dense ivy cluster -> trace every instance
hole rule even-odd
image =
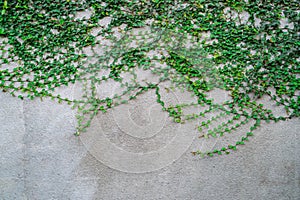
[[[200,137],[219,137],[253,121],[249,131],[237,142],[209,152],[194,151],[195,154],[212,156],[216,154],[228,153],[246,142],[263,120],[267,122],[285,120],[300,116],[300,107],[299,50],[300,46],[299,37],[300,8],[297,0],[284,1],[280,0],[252,1],[220,0],[192,0],[188,1],[178,0],[136,0],[132,1],[122,0],[90,0],[86,1],[66,0],[40,0],[32,1],[16,0],[12,1],[2,0],[0,5],[2,9],[0,21],[0,47],[1,51],[0,86],[2,90],[20,98],[50,97],[60,102],[65,101],[78,110],[78,134],[90,126],[91,121],[99,112],[103,112],[137,98],[140,94],[154,89],[159,105],[178,123],[183,123],[188,120],[199,120]],[[167,105],[162,98],[162,90],[168,91],[176,88],[180,88],[193,94],[198,101],[188,104]],[[84,93],[81,98],[73,99],[64,98],[54,92],[58,87],[71,84],[82,83]],[[121,93],[117,93],[112,97],[98,98],[96,88],[109,81],[120,83],[123,89]],[[285,116],[275,116],[272,111],[256,101],[267,95],[287,112]],[[222,103],[215,103],[206,93],[216,88],[227,91],[232,99]],[[160,78],[156,81],[139,81],[137,73],[138,69],[150,72]],[[184,114],[184,107],[201,106],[206,109],[200,113]],[[221,118],[229,119],[213,128],[210,125]],[[80,17],[80,13],[89,11],[92,16]],[[204,117],[213,112],[217,113],[208,120]],[[162,87],[165,82],[171,82],[170,87]],[[148,55],[152,51],[159,52],[153,56]],[[137,29],[142,30],[139,34],[133,32]],[[103,26],[103,21],[108,20],[107,25]],[[91,49],[91,53],[86,53],[86,49]],[[117,38],[116,31],[122,35]],[[97,50],[101,49],[104,53],[100,54]],[[125,76],[132,77],[128,81]],[[109,41],[108,45],[103,41]]]

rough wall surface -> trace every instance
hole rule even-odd
[[[19,100],[4,93],[0,93],[0,117],[1,147],[0,151],[1,157],[0,162],[0,199],[126,199],[299,199],[299,146],[297,134],[300,129],[300,124],[297,119],[264,126],[258,130],[256,134],[248,144],[230,155],[201,159],[192,155],[189,150],[173,163],[159,170],[146,173],[127,173],[112,169],[104,165],[88,152],[79,137],[74,136],[75,126],[75,119],[72,111],[68,105],[58,104],[49,100],[39,101]]]

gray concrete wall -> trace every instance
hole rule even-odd
[[[170,164],[166,165],[161,169],[144,173],[130,173],[110,168],[98,159],[81,138],[73,135],[76,123],[73,112],[68,105],[58,104],[50,100],[21,101],[1,91],[0,99],[0,199],[78,199],[82,200],[95,199],[198,199],[283,199],[299,199],[299,144],[297,135],[300,129],[300,124],[298,119],[266,125],[259,129],[249,143],[232,154],[203,159],[193,156],[190,152],[195,146],[199,145],[199,139],[195,138],[187,150]],[[118,160],[114,160],[114,164],[118,164]],[[110,153],[105,151],[97,153]]]

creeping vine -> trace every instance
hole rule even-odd
[[[88,129],[94,117],[115,107],[133,101],[142,94],[151,90],[155,92],[157,103],[174,119],[174,123],[184,123],[190,120],[198,120],[199,138],[208,139],[221,137],[248,125],[249,130],[236,142],[210,151],[192,151],[194,155],[209,156],[223,153],[227,154],[245,144],[263,122],[280,121],[299,117],[300,113],[300,66],[300,48],[299,35],[300,9],[298,1],[270,0],[241,1],[233,0],[175,0],[101,0],[78,1],[74,0],[1,0],[0,31],[0,86],[1,90],[21,99],[48,98],[70,104],[77,112],[78,125],[76,136]],[[164,101],[163,94],[178,88],[188,92],[196,98],[195,102],[170,105]],[[56,92],[63,86],[75,85],[81,87],[82,93],[74,99],[67,98]],[[110,82],[118,84],[118,92],[111,96],[98,97],[101,85]],[[215,99],[209,97],[208,93],[216,89],[227,92],[230,99],[217,104]],[[286,112],[276,116],[272,110],[259,101],[266,97]],[[139,75],[149,71],[156,80],[140,80]],[[203,107],[203,111],[186,114],[184,109],[197,106]],[[219,123],[220,118],[226,120]]]

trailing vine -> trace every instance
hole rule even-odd
[[[21,99],[48,98],[70,104],[77,110],[77,135],[88,129],[94,117],[115,107],[132,101],[150,90],[155,92],[157,103],[174,119],[174,123],[185,123],[190,120],[198,120],[199,138],[209,139],[224,136],[247,124],[250,128],[239,140],[232,144],[208,152],[194,151],[194,155],[211,156],[216,154],[229,153],[247,142],[257,128],[264,122],[285,120],[300,117],[300,106],[299,51],[300,47],[299,36],[300,8],[297,0],[284,1],[280,0],[250,1],[222,0],[192,0],[188,1],[178,0],[136,0],[132,1],[122,0],[91,0],[87,1],[61,0],[12,1],[2,0],[0,4],[2,10],[0,20],[0,67],[0,89]],[[170,105],[164,101],[163,94],[178,88],[188,92],[196,98],[195,102]],[[82,85],[82,95],[72,100],[56,93],[57,89],[72,84]],[[111,81],[119,84],[120,88],[113,96],[99,97],[98,88]],[[209,97],[208,93],[216,89],[226,91],[231,99],[219,104]],[[258,100],[267,97],[278,106],[283,107],[286,113],[278,116]],[[205,110],[186,115],[184,109],[199,106]],[[151,73],[154,79],[139,80],[140,73]],[[214,127],[211,125],[226,117],[226,120]]]

